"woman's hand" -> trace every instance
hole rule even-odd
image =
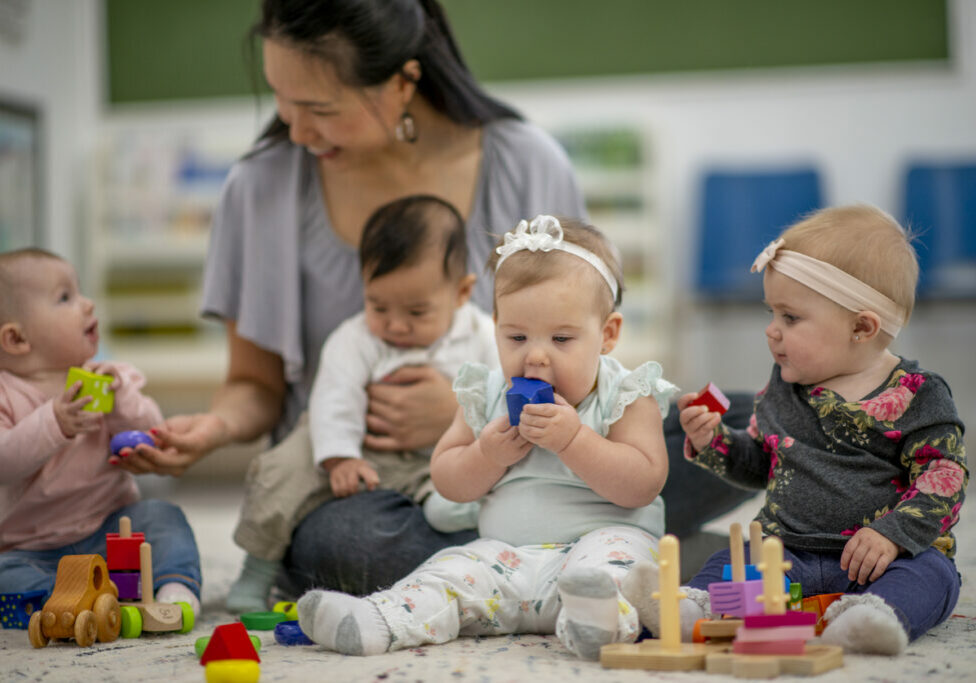
[[[721,415],[716,412],[710,412],[707,407],[698,405],[689,407],[690,402],[698,397],[698,393],[689,393],[681,396],[677,401],[677,406],[679,410],[679,421],[689,441],[696,451],[700,452],[707,448],[712,440],[715,430],[721,422]]]
[[[382,451],[413,450],[434,445],[450,425],[457,405],[449,380],[437,370],[428,366],[402,367],[389,375],[384,382],[371,384],[367,389],[369,401],[366,419],[367,433],[363,444],[368,448]]]
[[[111,456],[108,461],[136,474],[152,473],[180,476],[193,464],[217,448],[231,441],[225,420],[212,413],[174,416],[150,431],[156,443],[155,447],[140,443],[125,457]]]

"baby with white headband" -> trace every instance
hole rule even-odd
[[[749,428],[733,430],[702,406],[689,406],[695,394],[679,397],[680,421],[686,433],[686,458],[738,485],[766,490],[765,503],[757,516],[765,534],[778,536],[784,544],[789,580],[800,583],[804,597],[835,593],[845,594],[828,608],[823,640],[857,653],[895,654],[953,613],[961,583],[953,559],[957,544],[951,528],[957,523],[968,476],[960,421],[944,378],[890,352],[889,346],[912,312],[918,267],[908,236],[893,218],[872,206],[851,206],[821,210],[789,228],[757,257],[752,271],[762,272],[765,301],[773,316],[764,333],[775,364],[768,385],[757,395]],[[730,551],[715,553],[684,590],[690,598],[681,602],[683,631],[709,612],[708,584],[720,581]],[[658,583],[654,566],[633,571],[634,593],[649,596]],[[644,623],[653,632],[657,627],[657,608],[649,598],[639,605]]]
[[[313,640],[345,654],[371,654],[453,640],[460,635],[555,633],[568,649],[584,659],[598,659],[602,644],[634,641],[641,630],[637,615],[618,588],[636,561],[654,562],[658,539],[664,532],[663,504],[659,497],[669,466],[661,422],[676,387],[662,378],[661,365],[649,361],[630,372],[609,356],[619,338],[623,317],[616,309],[622,290],[620,265],[610,244],[596,229],[573,220],[539,216],[507,234],[491,264],[495,269],[494,315],[501,372],[476,363],[463,366],[454,383],[460,406],[454,421],[434,449],[430,474],[441,495],[458,502],[482,500],[477,541],[440,551],[392,588],[361,598],[323,591],[309,592],[297,603],[301,627]],[[555,403],[525,405],[517,426],[510,425],[505,395],[513,376],[544,380],[554,388]]]

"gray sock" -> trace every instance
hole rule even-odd
[[[581,658],[591,660],[599,659],[601,646],[615,641],[618,621],[618,589],[612,578],[606,573],[598,569],[576,570],[562,574],[558,579],[557,586],[562,604],[560,618],[564,623],[559,636],[565,647]]]
[[[377,607],[366,599],[330,591],[313,590],[305,594],[297,603],[300,627],[310,639],[334,651],[349,655],[367,656],[387,652],[391,642],[391,635],[388,627]]]
[[[244,613],[256,611],[266,611],[268,607],[268,597],[278,572],[281,566],[279,562],[266,560],[247,554],[240,575],[230,588],[225,604],[228,610],[233,613]]]

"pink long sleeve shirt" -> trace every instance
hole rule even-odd
[[[56,548],[83,539],[96,531],[110,513],[140,498],[133,475],[108,462],[110,437],[117,432],[136,429],[144,430],[161,423],[162,415],[155,401],[139,392],[146,379],[131,365],[115,362],[113,373],[123,381],[116,393],[114,412],[106,415],[100,431],[65,437],[56,421],[52,400],[32,384],[9,372],[0,370],[0,552],[16,549],[37,550]]]

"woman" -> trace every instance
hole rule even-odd
[[[203,312],[225,321],[229,343],[229,372],[208,413],[172,417],[157,432],[160,449],[144,448],[126,460],[128,470],[177,475],[216,448],[271,433],[274,442],[286,436],[305,407],[323,341],[340,322],[363,308],[356,247],[366,218],[380,205],[404,195],[422,193],[440,196],[461,209],[468,224],[472,272],[482,272],[496,234],[539,212],[585,217],[582,197],[566,155],[551,138],[481,90],[463,62],[436,0],[263,0],[261,18],[253,31],[263,39],[264,75],[275,96],[278,115],[251,151],[232,168],[216,213],[204,278]],[[362,595],[402,577],[437,549],[469,540],[474,533],[438,534],[427,525],[419,508],[396,492],[379,490],[332,501],[312,512],[295,532],[285,564],[296,592],[313,585]],[[413,449],[434,444],[449,424],[457,404],[447,381],[431,368],[404,368],[370,391],[367,447],[382,450]],[[491,282],[483,277],[476,286],[473,301],[490,311]]]

